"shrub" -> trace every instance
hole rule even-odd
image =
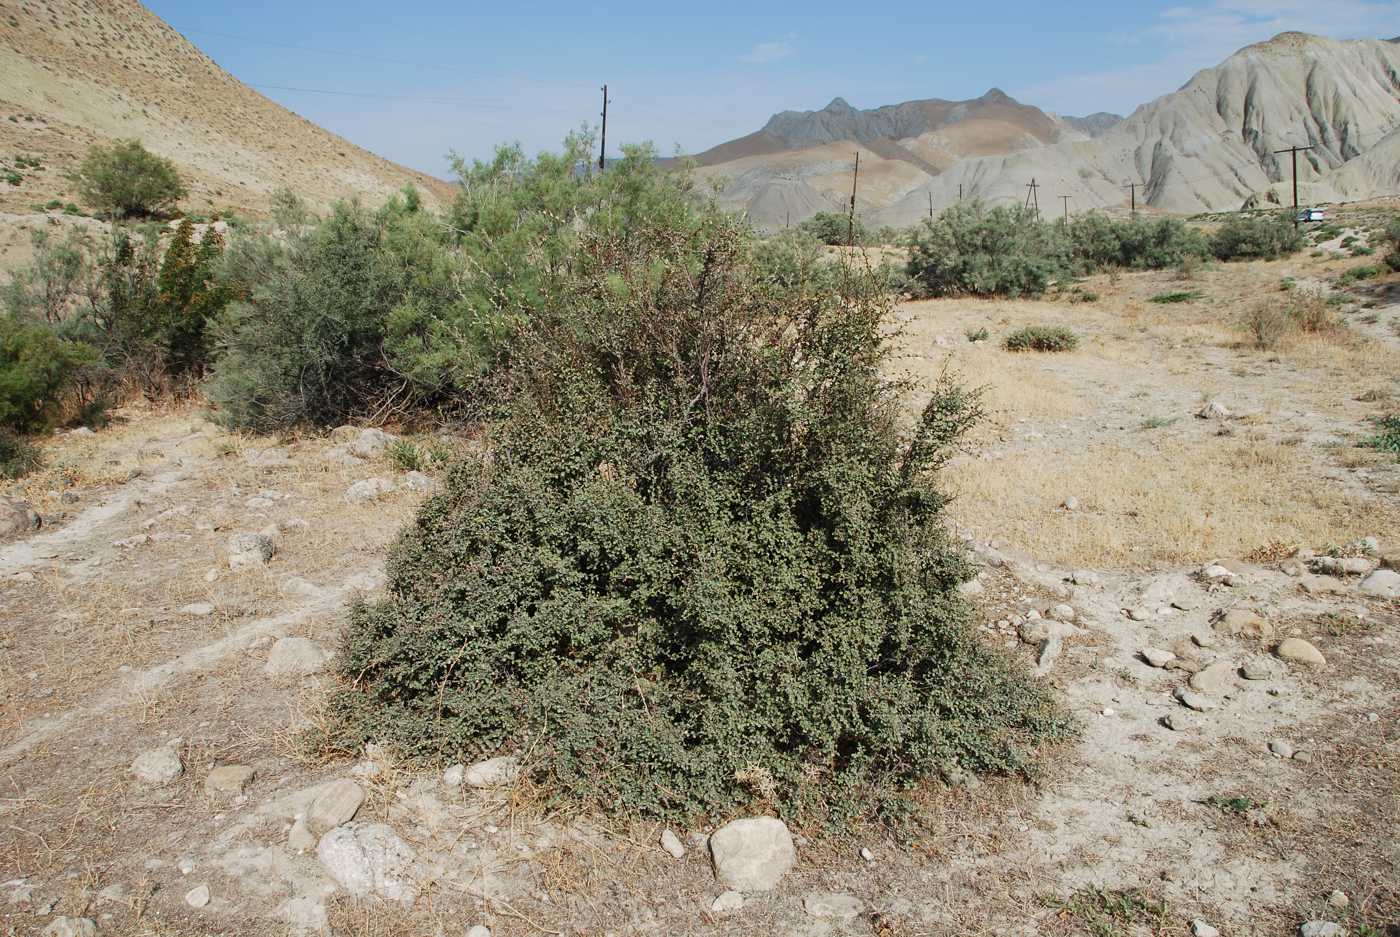
[[[1250,338],[1255,347],[1265,351],[1274,349],[1293,327],[1294,323],[1286,308],[1271,301],[1265,301],[1256,304],[1243,314],[1240,325]]]
[[[1332,312],[1327,297],[1315,290],[1299,290],[1294,293],[1285,311],[1290,321],[1302,331],[1310,333],[1326,333],[1336,331],[1341,325]]]
[[[80,368],[96,356],[90,347],[63,337],[48,323],[22,322],[10,313],[0,313],[0,431],[19,434],[45,429],[52,424]]]
[[[1098,212],[1088,212],[1077,217],[1069,224],[1068,235],[1076,269],[1086,273],[1109,267],[1119,267],[1139,269],[1161,269],[1195,263],[1209,254],[1207,241],[1199,231],[1174,218],[1149,219],[1145,218],[1115,219]]]
[[[1211,237],[1210,244],[1211,253],[1218,259],[1224,261],[1258,259],[1271,260],[1297,252],[1304,244],[1303,236],[1285,214],[1238,215],[1225,222]]]
[[[852,270],[848,290],[818,292],[765,275],[756,245],[738,220],[678,200],[670,210],[640,213],[626,226],[588,217],[511,344],[491,457],[459,464],[393,549],[387,599],[355,608],[338,668],[348,683],[333,697],[334,744],[355,747],[375,739],[408,757],[461,759],[513,750],[550,794],[616,811],[674,818],[717,817],[756,803],[792,815],[832,819],[897,813],[901,790],[940,770],[1030,771],[1034,744],[1068,731],[1064,717],[1026,677],[977,640],[958,586],[972,571],[945,528],[934,473],[979,412],[975,394],[941,383],[908,437],[899,431],[899,389],[883,379],[885,293]]]
[[[1384,271],[1379,265],[1362,265],[1348,270],[1338,277],[1337,284],[1341,287],[1346,287],[1365,280],[1374,278],[1382,275]]]
[[[1383,242],[1389,249],[1385,257],[1385,262],[1392,271],[1400,271],[1400,218],[1395,218],[1387,225],[1383,238]]]
[[[973,343],[987,341],[989,337],[989,331],[984,326],[976,329],[969,329],[965,331],[965,336],[969,342]]]
[[[1079,337],[1070,329],[1060,326],[1027,326],[1008,335],[1003,342],[1004,348],[1009,351],[1025,351],[1058,352],[1071,351],[1078,347]]]
[[[421,471],[427,467],[429,459],[427,454],[416,444],[408,440],[401,439],[391,443],[387,449],[387,454],[390,460],[399,468],[404,471]]]
[[[989,209],[975,203],[950,207],[935,221],[926,221],[913,233],[906,271],[914,294],[923,296],[974,295],[1036,295],[1044,292],[1052,280],[1068,271],[1067,247],[1057,227],[1040,222],[1035,214],[1020,207],[998,207]]]
[[[1363,445],[1367,447],[1390,453],[1400,459],[1400,415],[1391,415],[1377,418],[1372,421],[1377,428],[1377,432],[1364,441]]]
[[[11,480],[19,479],[38,468],[43,463],[39,450],[34,446],[18,436],[0,429],[0,478]]]
[[[95,209],[120,217],[153,215],[168,211],[187,193],[173,162],[150,153],[136,140],[117,141],[109,146],[94,146],[71,177],[82,199]]]
[[[1201,294],[1197,291],[1171,291],[1156,294],[1149,298],[1149,302],[1160,304],[1174,304],[1191,302],[1199,299]]]
[[[850,219],[848,215],[834,212],[819,212],[797,225],[798,229],[824,244],[836,246],[845,245],[850,241]],[[854,244],[864,244],[868,236],[860,220],[856,218],[854,226]]]

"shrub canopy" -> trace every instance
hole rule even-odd
[[[972,571],[945,528],[934,474],[978,412],[977,396],[944,381],[909,432],[900,430],[901,391],[882,377],[885,292],[853,270],[814,290],[795,263],[779,278],[742,223],[693,202],[664,178],[640,176],[602,196],[557,257],[533,255],[534,270],[515,272],[539,290],[508,344],[490,456],[460,465],[392,550],[388,597],[355,609],[338,667],[348,683],[333,699],[336,743],[352,748],[374,739],[414,758],[467,759],[513,750],[549,792],[616,810],[671,817],[721,815],[757,802],[791,813],[832,819],[892,812],[901,790],[941,770],[1030,771],[1034,745],[1066,731],[1062,715],[1020,671],[978,641],[958,586]],[[615,201],[638,195],[629,214]]]
[[[122,140],[107,146],[94,146],[71,177],[83,201],[98,211],[110,213],[119,217],[151,215],[168,211],[186,194],[186,189],[173,162],[151,153],[137,140]]]
[[[1249,260],[1258,259],[1271,260],[1294,253],[1302,248],[1305,239],[1287,215],[1282,213],[1271,213],[1260,215],[1236,215],[1225,222],[1210,238],[1211,253],[1219,260]]]
[[[1020,206],[987,208],[979,203],[959,204],[944,211],[937,220],[926,220],[912,235],[907,271],[912,291],[921,296],[974,295],[995,295],[1016,296],[1043,293],[1054,279],[1069,270],[1068,246],[1057,227],[1040,221],[1035,213]]]

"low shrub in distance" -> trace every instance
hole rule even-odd
[[[1043,293],[1053,280],[1069,270],[1068,246],[1056,226],[1044,223],[1032,212],[1019,206],[989,208],[973,203],[950,207],[935,220],[925,221],[911,237],[906,273],[912,293],[928,297],[959,295],[1006,296],[1037,295]]]
[[[1296,252],[1304,247],[1304,238],[1286,214],[1279,213],[1257,215],[1237,215],[1226,221],[1212,236],[1210,242],[1211,253],[1221,261],[1262,259],[1270,261]]]
[[[1072,330],[1061,326],[1027,326],[1008,334],[1003,342],[1004,349],[1011,351],[1064,352],[1073,350],[1078,347],[1079,338]]]

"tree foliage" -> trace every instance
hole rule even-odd
[[[108,146],[94,146],[71,177],[83,201],[96,210],[119,217],[146,216],[167,212],[188,193],[173,162],[151,153],[137,140],[120,140]]]

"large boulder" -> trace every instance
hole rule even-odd
[[[709,843],[714,871],[718,881],[729,888],[741,892],[763,892],[772,890],[796,862],[796,853],[791,835],[783,821],[770,817],[756,817],[735,820],[718,829],[710,838]]]

